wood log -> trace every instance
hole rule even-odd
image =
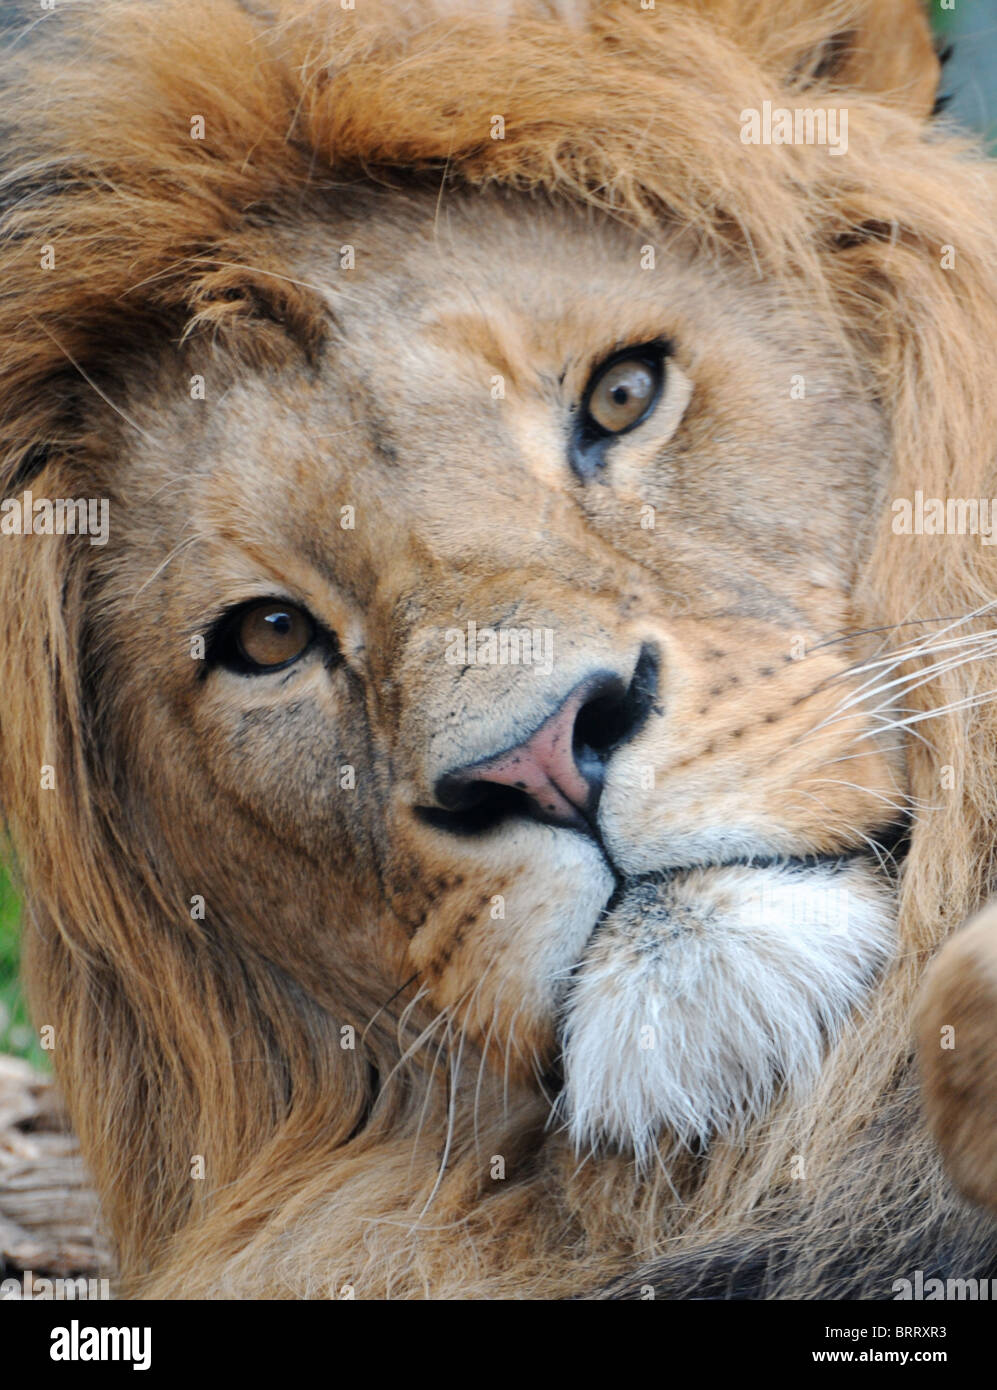
[[[29,1269],[37,1277],[113,1277],[112,1261],[106,1239],[100,1227],[99,1208],[75,1139],[68,1126],[53,1080],[18,1058],[0,1055],[0,1278],[9,1278]]]

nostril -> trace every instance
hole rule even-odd
[[[577,712],[573,733],[573,749],[576,760],[581,768],[595,754],[600,760],[638,733],[657,698],[659,661],[656,648],[646,643],[642,648],[629,685],[625,687],[619,678],[609,677]]]
[[[601,796],[606,765],[613,750],[636,735],[658,696],[658,655],[654,646],[643,646],[628,685],[615,672],[592,673],[564,698],[558,708],[521,742],[500,753],[442,775],[435,787],[436,806],[416,808],[423,819],[437,826],[465,833],[490,828],[510,816],[528,817],[593,833],[594,816]]]
[[[573,748],[576,758],[587,751],[603,754],[609,751],[622,736],[625,725],[624,703],[627,689],[620,680],[610,678],[599,692],[588,700],[578,711],[573,730]]]
[[[457,776],[447,776],[439,780],[436,790],[436,799],[443,810],[454,813],[472,811],[489,796],[489,784]]]
[[[436,795],[439,806],[417,808],[421,819],[437,828],[469,834],[481,833],[492,828],[507,818],[533,814],[530,800],[520,789],[501,784],[478,781],[472,782],[456,777],[445,777],[438,785]]]

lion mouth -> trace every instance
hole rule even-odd
[[[593,934],[610,918],[618,905],[631,893],[649,885],[665,885],[693,873],[735,869],[787,871],[804,875],[816,870],[830,870],[865,861],[889,879],[895,879],[909,850],[911,827],[910,818],[905,816],[869,835],[866,842],[832,851],[808,852],[799,854],[769,853],[746,854],[709,858],[666,866],[635,875],[626,875],[616,865],[601,836],[594,836],[615,879],[614,891],[593,926]]]
[[[895,872],[907,840],[899,826],[892,836],[836,853],[746,857],[682,866],[619,880],[575,964],[565,972],[558,1008],[559,1057],[551,1072],[552,1120],[563,1123],[579,1153],[600,1148],[631,1151],[642,1163],[655,1149],[658,1136],[667,1132],[678,1145],[697,1150],[718,1135],[734,1136],[766,1113],[779,1095],[803,1096],[819,1073],[825,1050],[842,1032],[895,952]]]

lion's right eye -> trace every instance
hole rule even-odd
[[[591,379],[583,403],[582,429],[597,436],[612,437],[625,433],[645,420],[652,412],[660,396],[664,381],[667,344],[655,343],[618,352],[604,362]]]
[[[613,364],[593,383],[588,395],[588,416],[597,427],[608,434],[621,434],[640,422],[649,412],[659,391],[661,376],[660,366],[633,356]]]
[[[259,674],[285,668],[300,659],[312,645],[316,631],[314,622],[307,612],[294,604],[278,600],[253,601],[238,607],[223,619],[216,640],[212,642],[212,656],[220,665],[243,674]]]

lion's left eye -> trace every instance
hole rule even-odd
[[[309,614],[298,606],[283,601],[265,600],[243,604],[228,615],[222,626],[214,655],[221,665],[244,674],[254,674],[281,669],[300,659],[309,648],[315,636],[315,625]]]
[[[608,435],[620,434],[634,427],[650,413],[657,401],[663,380],[664,367],[662,354],[648,351],[618,357],[603,366],[594,376],[586,394],[586,422],[595,426],[598,431]]]

